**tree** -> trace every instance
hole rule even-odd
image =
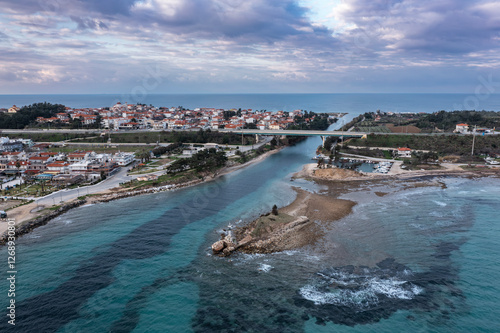
[[[137,156],[141,161],[142,163],[146,163],[150,161],[151,156],[149,152],[145,150],[144,150],[137,154]]]
[[[272,208],[272,214],[276,216],[278,215],[278,209],[276,203]]]
[[[245,123],[243,127],[245,129],[257,129],[257,125],[254,123]]]
[[[273,148],[277,145],[277,141],[275,137],[273,137],[273,138],[270,142],[271,147]]]
[[[319,168],[323,168],[322,167],[324,164],[324,160],[323,158],[319,158],[317,163],[317,167]]]
[[[15,165],[17,170],[16,175],[16,177],[20,177],[19,176],[20,171],[21,163],[20,161],[16,161]]]

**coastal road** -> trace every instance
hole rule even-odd
[[[123,167],[115,174],[109,177],[105,180],[97,184],[74,189],[63,190],[56,192],[50,194],[44,197],[36,199],[35,201],[38,205],[49,206],[60,203],[61,201],[66,202],[87,194],[93,194],[114,188],[119,186],[119,184],[136,178],[138,175],[127,175],[127,172],[130,166],[126,167]]]
[[[116,173],[105,180],[94,185],[81,187],[79,188],[62,190],[34,200],[38,205],[45,206],[49,206],[72,200],[84,195],[98,193],[117,187],[122,183],[135,179],[140,176],[149,175],[156,175],[160,176],[166,172],[163,170],[155,171],[150,173],[144,174],[127,175],[128,169],[132,166],[123,167]],[[255,145],[254,144],[254,149],[269,142],[271,139],[269,138]],[[242,151],[251,150],[253,146],[239,146]]]

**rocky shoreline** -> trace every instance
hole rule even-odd
[[[22,235],[26,234],[30,232],[34,229],[40,226],[47,224],[51,220],[68,211],[71,209],[84,205],[88,201],[84,200],[77,200],[64,205],[55,210],[48,214],[43,215],[34,219],[17,226],[15,233],[16,238]],[[8,233],[4,233],[0,238],[0,245],[4,245],[7,241],[8,237]]]
[[[293,203],[280,209],[278,214],[269,213],[261,216],[247,225],[228,230],[221,235],[221,239],[211,245],[213,254],[220,256],[228,256],[235,252],[252,253],[272,253],[301,248],[315,243],[324,233],[323,228],[330,223],[350,214],[355,203],[353,201],[338,199],[294,188],[297,193],[297,197]]]
[[[281,208],[279,214],[275,216],[271,213],[263,215],[246,225],[225,231],[219,240],[212,245],[213,255],[228,256],[235,252],[252,253],[270,253],[296,249],[313,244],[324,234],[323,229],[329,223],[337,220],[349,214],[356,203],[348,200],[336,199],[339,193],[333,194],[329,191],[331,196],[317,194],[294,188],[297,193],[297,198],[291,205]],[[427,184],[413,183],[415,181],[429,177],[483,177],[500,176],[499,169],[475,170],[463,170],[455,168],[450,168],[443,170],[427,170],[396,172],[392,174],[369,174],[337,168],[319,169],[316,164],[312,163],[304,166],[302,170],[296,173],[292,178],[301,178],[308,179],[338,190],[342,188],[346,191],[353,186],[370,181],[374,182],[383,181],[402,180],[407,186],[442,186],[438,183]],[[386,194],[379,192],[375,195],[382,196]]]

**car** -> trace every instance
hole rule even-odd
[[[6,212],[2,210],[1,212],[0,210],[0,218],[7,218],[7,213]]]

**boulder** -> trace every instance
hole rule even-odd
[[[212,244],[212,250],[215,254],[219,253],[226,247],[226,243],[222,240],[220,240]]]

